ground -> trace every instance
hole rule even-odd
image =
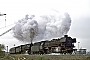
[[[7,54],[9,55],[2,56],[1,55],[0,60],[90,60],[90,55],[25,55],[21,54],[17,55],[13,55]]]

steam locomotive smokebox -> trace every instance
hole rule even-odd
[[[68,37],[68,39],[73,39],[70,37]]]
[[[64,35],[64,37],[68,37],[68,35]]]
[[[72,43],[76,43],[76,38],[73,38],[72,41]]]

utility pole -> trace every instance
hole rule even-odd
[[[5,28],[6,26],[6,14],[5,16]]]
[[[8,46],[6,46],[7,48],[7,54],[8,52]]]
[[[6,14],[1,14],[0,12],[0,16],[5,16],[5,28],[6,26]]]

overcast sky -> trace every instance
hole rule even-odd
[[[74,38],[74,37],[77,38],[77,42],[80,42],[79,47],[85,48],[89,50],[90,50],[90,26],[89,27],[90,23],[90,1],[88,0],[0,0],[0,11],[1,13],[5,13],[7,14],[6,17],[7,21],[6,19],[6,26],[10,25],[9,27],[3,28],[1,27],[5,27],[5,16],[0,16],[0,34],[7,30],[13,26],[15,26],[10,24],[13,24],[18,21],[18,20],[23,18],[26,14],[32,14],[39,15],[46,12],[46,11],[51,10],[56,10],[60,12],[64,12],[64,11],[69,13],[71,17],[72,21],[70,29],[68,33],[68,35]],[[13,47],[14,43],[16,46],[24,43],[18,41],[18,40],[13,37],[11,32],[8,33],[0,37],[0,43],[2,44],[6,44],[4,45],[9,46],[9,48]],[[77,48],[78,43],[75,44],[76,48]]]

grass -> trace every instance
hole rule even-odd
[[[8,54],[0,58],[0,60],[90,60],[90,55],[22,55],[24,54],[12,55]]]

